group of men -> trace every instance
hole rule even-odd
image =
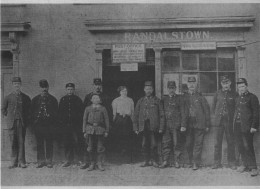
[[[142,133],[142,146],[145,160],[141,167],[152,166],[164,168],[170,165],[170,152],[173,151],[174,155],[174,167],[180,168],[180,162],[183,158],[183,151],[186,147],[188,153],[190,164],[193,170],[197,170],[201,163],[203,140],[206,132],[208,132],[211,124],[210,117],[210,107],[206,99],[197,89],[197,82],[195,77],[192,76],[188,78],[187,86],[183,88],[185,92],[181,95],[176,95],[176,85],[175,81],[168,81],[167,86],[169,94],[160,99],[153,95],[153,87],[151,82],[146,82],[144,88],[145,96],[138,101],[135,110],[135,117],[133,127],[136,134]],[[231,169],[237,169],[238,172],[251,171],[251,176],[255,176],[258,174],[253,143],[253,137],[259,126],[259,102],[256,96],[248,91],[248,84],[246,78],[239,78],[237,82],[238,94],[231,89],[231,79],[226,75],[221,76],[221,84],[222,88],[215,93],[213,103],[212,110],[215,116],[215,120],[212,125],[215,127],[214,132],[215,148],[214,153],[214,164],[211,169],[216,169],[221,167],[222,147],[223,135],[225,131],[227,142],[228,154],[228,163]],[[163,161],[161,165],[158,165],[158,147],[161,147]],[[237,168],[237,161],[241,155],[242,165]],[[235,145],[238,148],[239,156],[236,158]]]
[[[208,132],[210,127],[210,107],[206,99],[197,89],[197,82],[195,76],[190,76],[186,85],[183,86],[183,95],[176,94],[176,85],[175,81],[169,81],[167,84],[169,94],[160,99],[154,95],[153,83],[147,80],[144,85],[145,96],[139,99],[134,110],[133,127],[133,131],[142,137],[142,150],[144,157],[144,163],[140,166],[144,167],[149,166],[164,168],[170,165],[170,152],[173,151],[174,157],[174,167],[179,168],[182,160],[184,149],[187,149],[190,163],[193,170],[197,170],[201,163],[201,157],[204,137],[206,132]],[[28,95],[21,92],[21,77],[13,77],[12,82],[14,90],[11,94],[5,97],[2,107],[2,111],[3,115],[7,116],[7,124],[12,148],[10,168],[18,167],[26,168],[24,146],[26,127],[31,124],[34,129],[37,142],[37,169],[46,166],[52,169],[53,145],[53,134],[57,124],[62,126],[64,136],[65,156],[66,160],[62,167],[68,167],[72,162],[74,158],[74,147],[77,150],[79,159],[83,161],[84,147],[84,140],[82,132],[82,120],[84,108],[91,104],[90,98],[92,93],[85,96],[84,104],[74,92],[76,86],[72,83],[65,84],[67,94],[61,98],[59,104],[55,97],[48,93],[49,85],[47,80],[40,80],[39,84],[41,93],[31,100]],[[221,76],[221,83],[222,88],[215,93],[213,103],[212,110],[215,115],[215,141],[214,162],[213,169],[221,168],[222,145],[223,135],[225,131],[227,141],[228,153],[228,163],[232,169],[237,169],[236,165],[238,157],[235,156],[235,146],[237,146],[242,159],[242,166],[238,167],[238,172],[251,171],[252,176],[258,175],[253,142],[253,137],[259,126],[259,102],[257,97],[248,91],[246,79],[240,78],[237,82],[238,94],[230,88],[231,82],[229,76]],[[111,104],[108,103],[108,97],[102,93],[101,86],[101,78],[94,78],[95,93],[100,96],[102,103],[109,111]],[[159,166],[159,154],[158,147],[161,147],[162,155],[162,162]]]

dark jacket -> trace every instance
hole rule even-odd
[[[166,127],[168,127],[178,129],[181,127],[185,127],[187,126],[186,123],[187,115],[185,109],[184,103],[182,98],[181,96],[176,94],[177,95],[175,95],[171,97],[169,95],[162,98],[162,100],[165,116]],[[169,124],[166,123],[171,123]]]
[[[238,94],[235,91],[231,90],[225,92],[221,89],[222,90],[218,90],[215,94],[213,100],[212,110],[215,116],[215,121],[214,126],[215,126],[219,127],[220,125],[221,119],[223,115],[222,116],[225,100],[226,102],[226,107],[228,114],[228,120],[231,127],[232,127],[233,119],[235,108],[235,100]]]
[[[4,98],[4,99],[1,110],[2,110],[2,114],[7,117],[6,122],[7,120],[7,128],[12,130],[15,117],[16,101],[16,94],[14,93],[12,93],[10,94]],[[30,112],[31,100],[29,96],[21,92],[22,104],[22,110],[21,115],[22,123],[24,127],[28,126],[29,122]]]
[[[208,103],[204,96],[202,96],[202,94],[198,92],[193,93],[195,94],[186,94],[183,96],[185,107],[186,105],[188,116],[189,118],[190,113],[190,107],[192,106],[194,109],[195,116],[196,120],[196,124],[194,124],[194,128],[202,129],[209,128],[210,126],[210,108]],[[188,126],[189,122],[188,124],[189,119],[186,119],[186,123]]]
[[[239,95],[236,99],[236,104],[234,118],[234,122],[235,124],[236,117],[238,112],[240,112],[241,124],[241,131],[244,132],[248,132],[252,128],[258,129],[259,127],[259,101],[256,95],[253,94],[249,92],[248,92],[244,95]]]
[[[160,99],[155,96],[152,96],[150,102],[151,102],[148,106],[148,111],[150,123],[150,129],[153,131],[157,131],[161,130],[164,131],[165,127],[165,119],[164,114],[163,105]],[[144,130],[145,118],[144,119],[145,102],[145,98],[147,98],[148,97],[143,97],[139,99],[135,108],[134,115],[133,129],[134,131],[138,131],[140,132]]]
[[[52,124],[57,124],[58,118],[58,102],[56,98],[50,94],[48,92],[47,96],[46,105],[46,110],[49,115],[48,120]],[[41,95],[37,95],[32,99],[31,112],[32,116],[32,120],[34,124],[40,121],[39,112],[40,112],[42,96]]]
[[[74,95],[65,95],[60,99],[58,112],[59,116],[59,119],[62,125],[64,126],[68,124],[81,127],[82,123],[83,111],[83,105],[82,101],[78,96]]]

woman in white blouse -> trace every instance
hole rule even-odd
[[[128,90],[127,90],[126,86],[120,86],[118,89],[120,96],[113,100],[112,104],[113,112],[113,120],[118,142],[117,143],[122,153],[131,153],[131,135],[133,130],[132,125],[133,118],[134,114],[134,103],[132,99],[127,96],[127,94]]]

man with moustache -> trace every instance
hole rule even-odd
[[[188,84],[188,95],[185,99],[185,104],[188,108],[188,120],[187,118],[188,123],[186,141],[187,149],[190,163],[192,163],[192,167],[193,171],[198,169],[201,162],[201,158],[203,143],[205,132],[209,132],[210,120],[210,110],[209,105],[207,101],[197,90],[197,84],[196,77],[192,76],[189,76],[187,86]]]
[[[225,75],[220,77],[221,83],[222,88],[216,92],[214,96],[212,109],[215,115],[215,125],[216,129],[214,134],[215,138],[214,164],[212,168],[212,169],[216,169],[222,167],[221,165],[222,149],[222,144],[224,132],[225,132],[226,139],[227,143],[227,157],[229,165],[231,169],[236,169],[235,162],[236,161],[235,156],[235,145],[233,129],[233,119],[235,107],[235,99],[237,95],[236,92],[231,89],[231,81],[228,75]]]
[[[153,95],[153,83],[150,81],[145,81],[144,88],[145,96],[139,99],[135,108],[134,115],[133,129],[136,134],[142,133],[142,150],[145,160],[141,167],[145,167],[150,166],[158,167],[158,144],[161,143],[162,138],[162,134],[165,128],[165,121],[164,116],[163,105],[160,99]]]
[[[29,113],[31,102],[31,101],[30,97],[22,92],[21,91],[21,84],[22,82],[20,77],[14,77],[13,76],[12,81],[13,92],[4,98],[3,104],[1,109],[2,111],[3,116],[7,116],[7,126],[9,134],[11,145],[11,164],[8,169],[11,169],[17,167],[26,168],[25,153],[25,148],[24,144],[26,131],[26,127],[28,126],[30,113],[29,115]]]
[[[48,84],[47,80],[43,79],[39,81],[39,84],[41,92],[41,93],[32,99],[32,108],[31,108],[34,127],[36,136],[37,146],[37,160],[38,164],[36,168],[41,168],[45,166],[45,165],[49,168],[53,167],[52,161],[53,155],[53,131],[55,127],[55,124],[57,124],[58,115],[58,103],[57,99],[48,92],[49,88],[49,84]]]
[[[248,84],[246,78],[239,78],[237,82],[237,86],[239,95],[236,99],[236,103],[233,124],[235,135],[235,139],[237,147],[238,145],[238,150],[241,155],[242,161],[242,165],[236,170],[239,172],[251,171],[251,176],[257,176],[258,174],[255,154],[253,140],[254,134],[258,131],[259,125],[259,101],[256,95],[248,91]]]
[[[65,158],[65,163],[61,166],[66,167],[67,167],[71,165],[73,161],[74,157],[74,150],[76,151],[78,158],[79,162],[83,162],[82,160],[82,156],[84,151],[83,146],[84,148],[84,140],[82,130],[83,105],[82,101],[78,96],[74,94],[75,92],[75,84],[73,83],[67,83],[65,86],[67,94],[61,98],[60,102],[59,103],[59,117],[62,127],[64,131],[64,136]]]

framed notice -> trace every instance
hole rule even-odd
[[[193,76],[196,78],[197,84],[198,82],[198,75],[196,74],[183,74],[182,77],[182,84],[187,84],[188,82],[188,77]]]
[[[137,62],[137,63],[141,62],[145,62],[145,45],[143,44],[113,44],[112,47],[112,63],[130,63]]]
[[[175,81],[176,85],[176,94],[180,94],[179,85],[179,74],[177,73],[171,73],[167,74],[164,74],[163,77],[163,94],[165,95],[169,94],[168,93],[167,85],[168,81]]]

